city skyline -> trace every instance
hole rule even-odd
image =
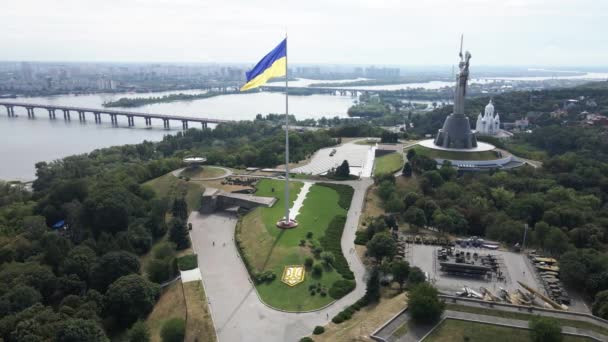
[[[441,66],[455,64],[460,32],[465,36],[465,48],[471,51],[477,65],[514,66],[572,66],[583,67],[606,66],[608,51],[601,34],[608,25],[605,20],[608,5],[587,0],[574,2],[569,0],[497,1],[468,0],[460,1],[435,0],[419,4],[403,4],[397,1],[361,1],[353,3],[341,0],[297,2],[262,1],[255,4],[240,0],[224,1],[220,4],[208,4],[187,0],[169,2],[163,0],[95,1],[79,2],[71,0],[56,1],[51,5],[37,0],[8,3],[0,15],[6,29],[0,32],[0,42],[4,47],[0,53],[1,61],[160,63],[223,63],[248,64],[278,41],[289,31],[289,56],[291,64],[408,66],[427,65]]]

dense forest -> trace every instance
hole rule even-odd
[[[194,130],[167,136],[159,143],[144,142],[140,144],[100,149],[87,154],[72,156],[49,163],[43,162],[36,164],[37,178],[33,184],[33,192],[28,191],[20,184],[0,183],[0,339],[7,341],[106,341],[108,337],[131,336],[122,333],[150,312],[160,294],[159,284],[172,278],[175,273],[175,250],[189,246],[185,221],[188,211],[183,198],[158,198],[153,190],[141,183],[180,167],[182,156],[205,154],[212,163],[233,166],[274,166],[282,161],[284,134],[280,127],[266,122],[242,122],[222,125],[213,130]],[[336,140],[324,132],[290,133],[293,160],[301,159],[322,147],[335,144]],[[153,259],[144,270],[139,257],[151,252]],[[167,236],[170,243],[154,243]]]

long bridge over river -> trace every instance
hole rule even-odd
[[[94,108],[89,108],[43,104],[8,102],[0,101],[0,105],[5,107],[9,117],[16,117],[14,107],[22,107],[26,109],[28,118],[35,118],[35,109],[40,109],[48,111],[48,115],[51,120],[56,120],[56,111],[63,112],[63,117],[65,121],[71,121],[71,113],[78,113],[79,120],[82,122],[86,121],[86,114],[93,115],[95,123],[102,123],[102,115],[108,115],[113,126],[118,126],[118,116],[123,116],[127,118],[128,126],[131,127],[135,125],[134,120],[135,117],[144,118],[146,126],[151,126],[152,119],[159,119],[163,121],[163,125],[166,129],[170,128],[170,120],[181,121],[183,129],[188,129],[188,123],[191,122],[201,123],[203,128],[206,128],[209,123],[213,124],[226,123],[234,120],[227,120],[178,115],[156,114],[118,110],[114,110]]]

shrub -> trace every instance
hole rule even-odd
[[[356,231],[355,235],[356,235],[354,242],[357,245],[366,245],[368,241],[369,241],[368,236],[366,231]]]
[[[177,263],[180,270],[183,271],[190,270],[194,269],[198,267],[197,254],[189,254],[191,255],[186,255],[181,257],[177,259]]]
[[[314,259],[310,257],[307,257],[304,264],[307,269],[309,269],[313,266],[314,262]]]
[[[260,283],[266,282],[270,283],[276,279],[276,274],[271,270],[266,270],[266,271],[254,274],[254,278],[255,282],[259,284]]]
[[[354,275],[350,269],[348,263],[341,250],[341,238],[346,220],[346,216],[340,215],[334,218],[330,223],[324,235],[320,240],[321,244],[326,251],[332,252],[335,258],[333,266],[339,274],[346,279],[354,279]]]
[[[539,342],[550,341],[555,342],[562,341],[563,337],[561,333],[561,329],[560,322],[554,318],[537,316],[529,321],[530,334],[533,342]]]
[[[334,282],[329,290],[329,294],[332,298],[337,299],[341,298],[350,292],[354,289],[356,285],[355,281],[347,280],[339,280],[335,282]]]
[[[314,247],[312,250],[314,255],[315,255],[316,258],[320,257],[320,255],[323,251],[323,248],[319,247]]]
[[[306,237],[308,239],[312,239],[313,235],[313,232],[307,232]]]
[[[312,271],[313,276],[317,276],[317,277],[322,275],[323,271],[323,269],[322,265],[317,263],[313,267],[313,273]]]
[[[185,321],[180,318],[174,318],[167,321],[163,326],[161,330],[161,336],[163,342],[183,342],[185,335]]]
[[[313,334],[318,335],[319,335],[325,332],[325,330],[323,326],[316,326],[313,331]]]
[[[332,252],[322,252],[320,256],[323,261],[329,266],[333,265],[335,261],[335,258]]]
[[[175,273],[175,259],[171,258],[164,259],[153,259],[147,264],[146,270],[149,280],[150,280],[156,283],[162,283],[171,279]]]
[[[127,337],[128,342],[146,342],[150,341],[150,334],[148,329],[145,323],[142,320],[138,321],[128,330]]]
[[[313,342],[315,341],[311,338],[309,337],[306,337],[302,338],[298,341],[303,342]]]

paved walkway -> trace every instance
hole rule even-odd
[[[341,240],[341,245],[351,269],[354,273],[357,284],[355,290],[323,310],[309,313],[285,313],[268,307],[260,301],[254,287],[250,282],[247,271],[241,260],[233,240],[237,217],[229,213],[219,213],[205,216],[193,211],[188,220],[194,226],[190,234],[194,248],[198,254],[198,260],[219,340],[223,342],[242,341],[297,341],[302,337],[310,334],[316,325],[324,325],[339,312],[363,296],[365,292],[365,268],[356,253],[348,253],[353,247],[360,214],[363,208],[365,192],[372,183],[372,179],[364,179],[360,181],[338,182],[352,186],[355,190]]]
[[[296,219],[297,221],[297,217],[302,207],[307,194],[308,193],[310,188],[313,184],[313,183],[305,181],[297,197],[293,203],[291,208],[290,209],[290,217]]]

